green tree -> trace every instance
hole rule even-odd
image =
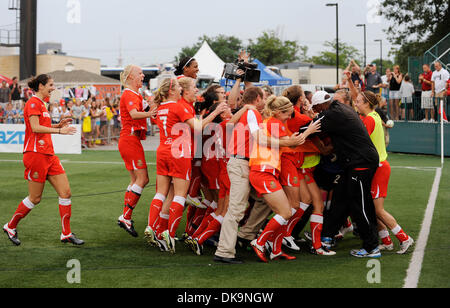
[[[205,40],[209,44],[213,51],[217,54],[219,58],[226,62],[234,62],[238,56],[239,52],[243,47],[242,41],[240,39],[233,36],[219,35],[215,37],[211,37],[204,35],[198,38],[198,42],[191,46],[183,47],[182,49],[176,58],[176,63],[180,60],[185,57],[192,57],[199,50]]]
[[[360,52],[354,47],[343,42],[339,41],[339,67],[345,69],[349,63],[351,59],[355,59],[356,63],[362,63],[362,57]],[[324,44],[324,46],[329,49],[319,53],[319,55],[311,57],[309,61],[315,64],[327,65],[332,66],[336,66],[336,40],[332,41],[333,42],[327,41]]]
[[[265,31],[264,33],[255,40],[250,39],[249,44],[247,49],[250,54],[252,58],[257,58],[266,65],[271,65],[297,61],[299,60],[298,53],[302,47],[295,41],[291,41],[287,40],[283,41],[273,30]]]
[[[382,64],[382,74],[380,75],[384,75],[387,68],[393,69],[394,64],[392,61],[392,60],[387,59],[383,59]],[[376,64],[378,72],[380,72],[381,67],[380,64],[381,62],[379,58],[377,59],[375,59],[368,63],[372,63]]]
[[[448,0],[424,0],[420,1],[414,0],[384,0],[381,5],[382,9],[379,13],[392,23],[385,30],[390,42],[394,45],[401,46],[392,50],[391,54],[395,55],[395,62],[399,64],[402,71],[408,71],[408,56],[422,56],[425,52],[449,33],[450,25],[450,6]]]

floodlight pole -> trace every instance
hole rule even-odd
[[[367,65],[366,60],[366,45],[367,47],[366,40],[366,24],[359,24],[355,26],[359,27],[363,27],[364,29],[364,67],[368,66]]]
[[[20,79],[22,80],[30,77],[36,75],[36,43],[37,21],[37,0],[21,0],[20,5]]]

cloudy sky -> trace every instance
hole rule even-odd
[[[326,3],[339,3],[339,34],[341,40],[359,49],[363,54],[363,29],[355,26],[361,23],[367,24],[367,62],[379,57],[379,45],[373,39],[383,39],[383,57],[387,57],[390,46],[383,31],[389,24],[382,18],[375,16],[375,5],[382,0],[230,0],[225,1],[201,0],[160,0],[38,0],[38,42],[62,42],[64,51],[73,56],[90,57],[101,59],[102,65],[114,66],[118,65],[119,51],[121,46],[124,65],[134,63],[140,65],[158,64],[172,61],[182,47],[193,45],[201,35],[215,36],[221,34],[237,36],[246,44],[249,39],[254,39],[267,30],[276,30],[284,40],[295,40],[309,47],[309,56],[315,55],[324,49],[323,42],[335,39],[335,7],[325,7]],[[0,0],[0,28],[11,28],[11,24],[15,22],[15,12],[8,10],[8,0]]]

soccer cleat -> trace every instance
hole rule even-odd
[[[172,254],[175,254],[175,239],[171,237],[168,230],[165,230],[161,235],[163,239],[166,243],[169,250]]]
[[[353,232],[354,229],[353,224],[348,227],[342,227],[339,232],[342,236],[343,237],[348,233]]]
[[[275,255],[272,253],[270,253],[270,259],[273,260],[280,260],[282,259],[290,261],[292,260],[296,260],[296,258],[297,257],[286,254],[283,251],[276,255]]]
[[[296,244],[293,237],[291,236],[287,237],[284,237],[282,243],[282,244],[288,248],[296,251],[300,251],[300,247]]]
[[[196,255],[201,256],[203,253],[203,247],[202,245],[198,243],[198,239],[191,239],[190,244],[191,244],[190,247],[191,249]]]
[[[156,243],[157,241],[157,246],[158,246],[161,252],[168,252],[170,251],[168,247],[166,242],[162,239],[160,239],[157,237],[155,237]]]
[[[138,233],[136,232],[134,228],[134,224],[133,220],[128,220],[124,219],[123,215],[118,218],[118,223],[119,227],[123,228],[124,230],[132,236],[134,237],[138,237]]]
[[[185,233],[182,234],[181,238],[177,238],[177,241],[184,242],[188,239],[189,235],[189,234],[185,232]]]
[[[369,253],[366,250],[362,248],[363,249],[357,249],[351,250],[350,254],[355,257],[362,258],[379,258],[381,257],[381,253],[379,249],[377,248],[376,248]]]
[[[312,236],[310,232],[306,231],[305,230],[304,235],[306,239],[306,240],[311,241],[312,241]]]
[[[80,246],[84,244],[84,241],[80,239],[77,238],[75,234],[72,233],[67,236],[63,236],[65,235],[61,234],[61,242],[64,243],[72,243],[73,245]]]
[[[410,237],[407,238],[409,239],[405,241],[400,244],[400,248],[401,248],[398,252],[397,250],[397,254],[403,254],[407,253],[408,249],[414,244],[414,240]]]
[[[273,242],[269,241],[267,241],[265,245],[265,250],[269,253],[271,253],[273,250]]]
[[[325,247],[317,248],[319,249],[314,249],[312,246],[310,252],[315,255],[332,256],[336,255],[336,252],[332,251]]]
[[[146,241],[147,239],[148,244],[152,246],[153,247],[157,247],[159,246],[157,241],[156,240],[156,234],[154,230],[149,226],[147,226],[144,233],[145,237]]]
[[[204,209],[208,208],[204,205],[203,205],[199,199],[195,197],[191,197],[189,194],[186,199],[186,204],[189,205],[196,207],[197,208]]]
[[[389,245],[382,244],[378,246],[378,248],[380,251],[387,250],[385,251],[390,251],[394,250],[394,244],[392,243]]]
[[[7,235],[9,239],[14,245],[19,246],[21,243],[19,239],[18,238],[18,234],[16,230],[8,228],[8,223],[4,225],[3,229],[4,231]]]
[[[335,246],[335,242],[332,238],[328,237],[322,237],[321,239],[322,247],[324,247],[328,249],[330,249]]]
[[[250,244],[252,247],[254,251],[258,257],[262,262],[268,263],[268,260],[266,256],[265,255],[265,251],[264,247],[257,244],[257,240],[255,238]]]

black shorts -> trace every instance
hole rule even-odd
[[[319,165],[315,168],[314,174],[314,178],[319,188],[326,191],[330,191],[333,190],[334,186],[337,185],[339,180],[341,176],[341,174],[337,173],[332,173],[325,170]]]

